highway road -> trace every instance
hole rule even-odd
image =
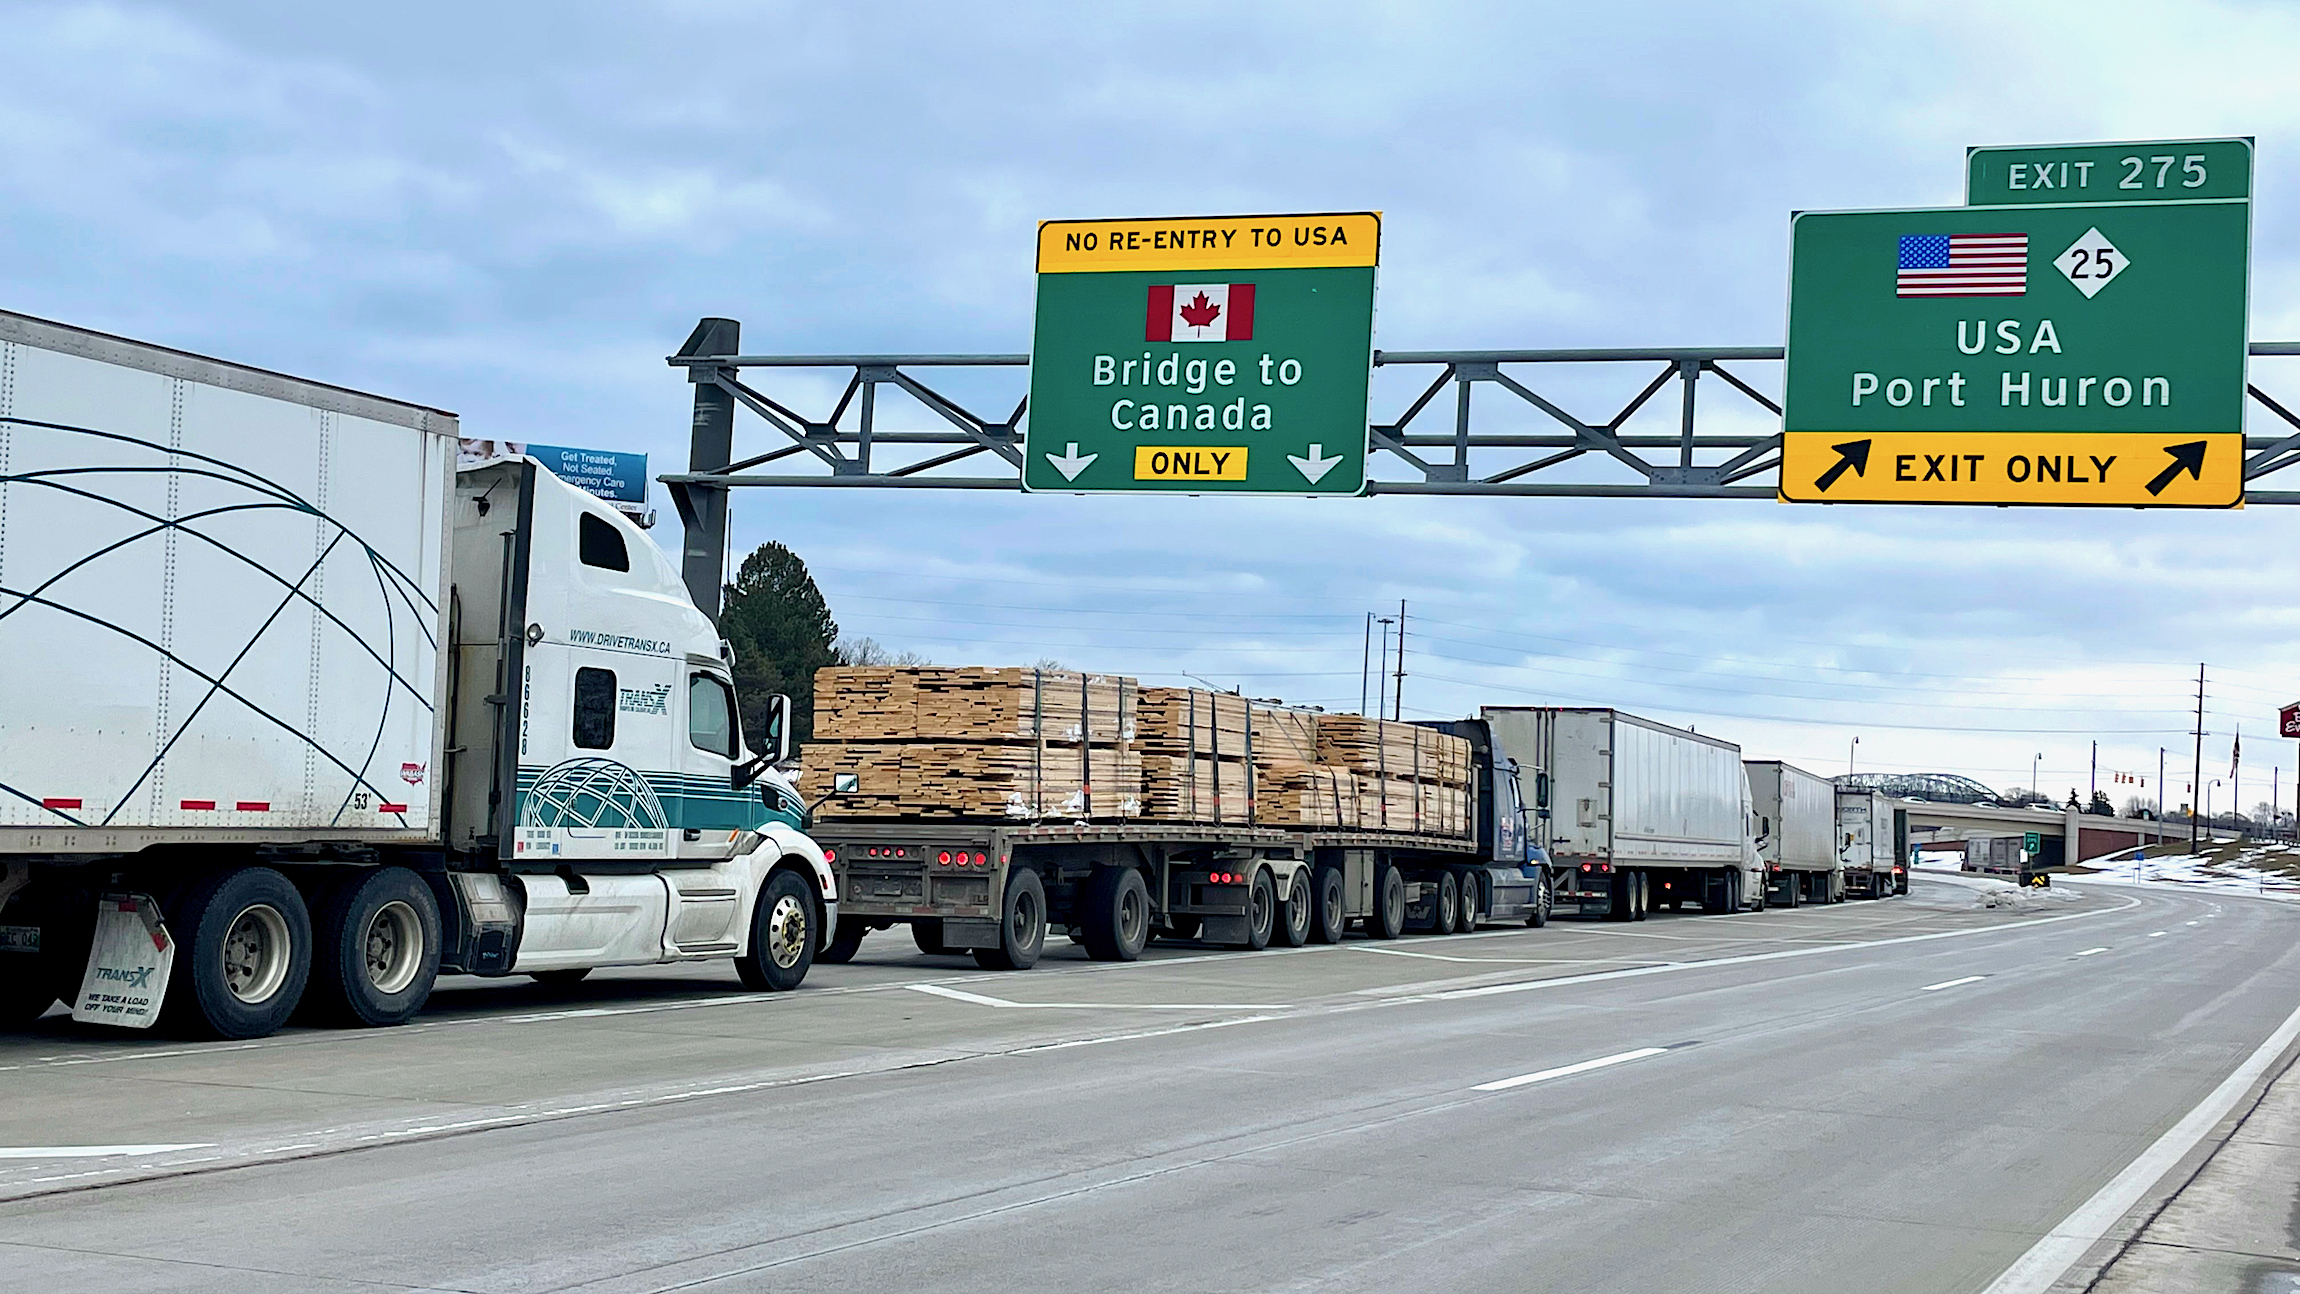
[[[291,1031],[257,1043],[196,1044],[75,1029],[56,1017],[0,1045],[0,1286],[43,1291],[855,1291],[1186,1291],[1965,1292],[2043,1290],[2102,1261],[2130,1204],[2161,1199],[2205,1149],[2187,1148],[2276,1059],[2300,1009],[2300,906],[2233,896],[2102,886],[1991,909],[1965,884],[1922,876],[1909,898],[1731,917],[1675,916],[1246,955],[1163,944],[1138,964],[1103,966],[1057,940],[1037,971],[997,976],[914,951],[902,930],[867,939],[855,965],[819,968],[798,994],[749,995],[717,971],[608,973],[561,993],[523,982],[448,981],[418,1024],[382,1032]]]

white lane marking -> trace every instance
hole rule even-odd
[[[0,1160],[32,1160],[126,1156],[141,1156],[181,1152],[186,1150],[210,1148],[214,1143],[170,1143],[162,1144],[0,1147]]]
[[[1448,1001],[1693,970],[1750,964],[2009,931],[2114,914],[2140,905],[2141,899],[2128,898],[2117,907],[2003,924],[1822,946],[1797,948],[1614,970],[1441,991],[1429,991],[1457,980],[1428,982],[1354,991],[1357,995],[1389,998],[1409,1002],[1429,1000]]]
[[[2259,1047],[2193,1109],[2090,1198],[2049,1231],[1987,1287],[1983,1294],[2043,1294],[2144,1197],[2148,1190],[2192,1150],[2240,1100],[2263,1073],[2300,1034],[2300,1009],[2293,1011]]]
[[[2097,946],[2076,952],[2074,955],[2078,957],[2085,957],[2109,951],[2109,948],[2105,946]]]
[[[1391,956],[1472,964],[1595,964],[1608,962],[1640,965],[1661,964],[1658,959],[1632,958],[1525,958],[1503,957],[1466,957],[1409,951],[1363,944],[1344,945],[1353,951]]]
[[[2200,922],[2196,920],[2188,920],[2185,924],[2192,927],[2200,924]]]
[[[1188,1003],[1031,1002],[1018,1002],[931,984],[907,985],[913,991],[977,1005],[1013,1009],[1190,1011],[1203,1010],[1226,1011],[1274,1011],[1292,1009],[1284,1004]]]
[[[2145,937],[2152,938],[2156,938],[2163,937],[2169,932],[2161,931],[2152,932]]]
[[[1932,992],[1967,984],[1979,982],[1988,977],[1981,975],[1973,975],[1924,986],[1919,991]]]
[[[1483,1092],[1502,1091],[1604,1068],[1665,1053],[1667,1048],[1646,1047],[1474,1086],[1471,1090]]]

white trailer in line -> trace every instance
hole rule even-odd
[[[1767,904],[1794,908],[1805,902],[1834,903],[1845,899],[1845,875],[1836,848],[1836,800],[1833,782],[1780,761],[1760,760],[1746,762],[1757,825],[1756,846],[1765,870]]]
[[[1485,707],[1480,713],[1491,728],[1496,753],[1535,773],[1540,788],[1533,843],[1548,853],[1559,910],[1639,921],[1653,908],[1680,910],[1689,901],[1712,913],[1763,907],[1763,887],[1752,842],[1749,788],[1737,745],[1609,709],[1564,707]]]
[[[459,421],[435,410],[0,311],[0,1028],[37,1018],[63,998],[79,1019],[251,1038],[275,1030],[302,1001],[342,1023],[393,1024],[419,1011],[441,971],[573,981],[598,966],[730,958],[753,987],[795,988],[837,915],[833,876],[802,823],[798,793],[744,743],[726,647],[656,546],[624,516],[520,457],[458,470]]]
[[[1890,797],[1868,788],[1840,787],[1836,792],[1837,841],[1848,892],[1875,899],[1908,893],[1908,810],[1895,806]]]

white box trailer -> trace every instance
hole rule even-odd
[[[0,1028],[40,1016],[62,997],[81,1019],[148,1025],[164,1011],[189,1030],[245,1038],[275,1029],[310,991],[316,1010],[351,1023],[392,1024],[419,1010],[440,970],[576,978],[594,966],[733,957],[747,982],[794,987],[836,914],[833,876],[803,833],[797,793],[743,744],[725,647],[665,556],[617,511],[517,456],[458,469],[459,420],[437,410],[0,311]]]
[[[1762,887],[1751,842],[1749,788],[1737,745],[1606,708],[1544,707],[1486,707],[1480,712],[1492,730],[1496,750],[1537,775],[1536,842],[1550,857],[1559,909],[1623,920],[1641,919],[1654,906],[1678,911],[1689,901],[1716,913],[1761,906]]]
[[[1836,792],[1837,844],[1848,891],[1861,897],[1882,898],[1907,892],[1908,811],[1880,792],[1867,788],[1839,787]]]
[[[1776,760],[1747,761],[1748,776],[1757,826],[1756,847],[1765,872],[1767,904],[1795,907],[1805,902],[1839,903],[1846,896],[1843,870],[1836,847],[1836,800],[1832,781]]]

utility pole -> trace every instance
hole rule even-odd
[[[2091,744],[2091,763],[2089,776],[2090,782],[2088,796],[2097,797],[2098,742],[2094,739]],[[2091,808],[2088,802],[2087,809]]]
[[[1406,635],[1406,600],[1401,598],[1399,615],[1397,619],[1398,637],[1395,684],[1392,693],[1393,720],[1402,720],[1402,694],[1406,671],[1404,667]]]
[[[2192,795],[2201,801],[2203,785],[2201,774],[2201,744],[2203,733],[2203,714],[2205,679],[2205,664],[2200,662],[2199,666],[2194,738],[2194,776]],[[2190,855],[2196,854],[2199,846],[2198,823],[2196,813],[2198,804],[2193,800],[2190,806]]]
[[[1375,621],[1381,628],[1379,632],[1379,663],[1375,674],[1376,692],[1372,717],[1379,719],[1387,706],[1389,636],[1387,627],[1394,622],[1389,618],[1381,617]]]
[[[2160,747],[2159,776],[2157,785],[2158,789],[2157,817],[2159,824],[2159,832],[2161,832],[2162,811],[2164,806],[2164,784],[2167,748]]]
[[[2038,793],[2038,770],[2042,757],[2042,752],[2036,752],[2032,759],[2032,777],[2030,798],[2032,802],[2039,798]]]
[[[1361,700],[1359,714],[1365,714],[1369,694],[1373,641],[1373,613],[1369,611],[1366,615],[1365,632],[1361,668]]]
[[[1855,771],[1855,761],[1857,753],[1857,747],[1861,738],[1856,735],[1851,738],[1848,751],[1848,776],[1852,776]]]

